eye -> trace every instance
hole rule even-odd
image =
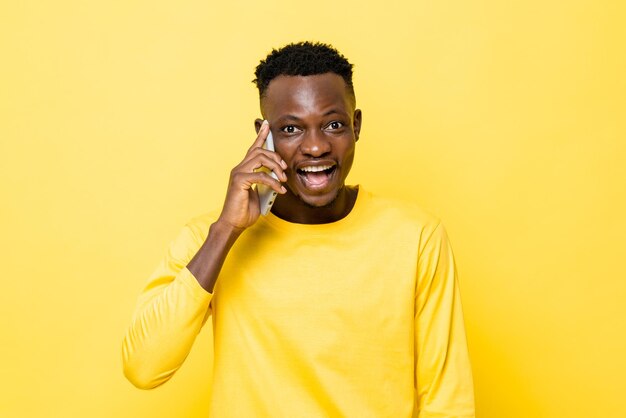
[[[327,126],[328,129],[335,130],[342,128],[344,125],[342,122],[338,121],[331,121]]]
[[[292,125],[289,125],[282,128],[280,130],[288,134],[292,134],[296,133],[300,131],[296,126]]]

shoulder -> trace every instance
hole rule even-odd
[[[393,219],[397,223],[406,227],[425,228],[432,231],[441,223],[441,219],[415,202],[404,200],[398,198],[385,196],[373,193],[366,190],[362,190],[368,209],[369,216],[381,216],[385,218]]]
[[[367,223],[378,225],[377,231],[384,231],[385,236],[390,240],[403,243],[417,249],[420,254],[430,240],[441,234],[445,234],[445,229],[439,217],[415,202],[377,194],[361,189],[359,193],[363,192],[363,204],[365,208],[362,212]]]
[[[208,234],[210,226],[216,221],[219,216],[219,211],[211,211],[195,216],[188,220],[186,224],[184,225],[183,230],[192,237],[195,241],[204,242]]]

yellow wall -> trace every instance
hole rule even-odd
[[[253,139],[253,119],[258,116],[257,94],[251,82],[255,65],[270,49],[291,41],[309,39],[331,42],[356,64],[355,85],[364,123],[352,180],[379,192],[412,200],[444,218],[457,256],[476,386],[478,417],[625,417],[626,319],[626,162],[626,8],[621,1],[386,1],[372,7],[361,1],[266,2],[154,1],[4,1],[0,7],[0,208],[2,288],[0,292],[1,354],[0,417],[207,417],[210,329],[204,330],[181,372],[162,388],[146,393],[133,388],[121,374],[120,345],[140,288],[165,251],[167,245],[187,219],[221,204],[228,174]]]

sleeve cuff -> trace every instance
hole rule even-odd
[[[194,298],[200,302],[209,303],[213,295],[213,294],[204,289],[199,283],[193,274],[185,266],[177,276],[177,280],[179,280],[189,291]]]

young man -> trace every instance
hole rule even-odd
[[[473,385],[453,255],[441,221],[416,207],[372,196],[362,187],[346,186],[344,182],[350,170],[361,127],[361,111],[356,109],[351,64],[331,46],[304,42],[273,51],[256,69],[262,117],[254,122],[258,135],[240,164],[232,170],[222,211],[193,219],[183,229],[141,295],[134,318],[123,344],[124,372],[137,387],[152,388],[166,382],[182,364],[204,322],[212,316],[215,346],[211,417],[411,417],[416,402],[418,417],[474,417]],[[258,196],[253,184],[267,184],[279,194],[269,215],[260,217]],[[261,148],[271,129],[276,153]],[[262,166],[275,172],[278,180],[259,170]]]

